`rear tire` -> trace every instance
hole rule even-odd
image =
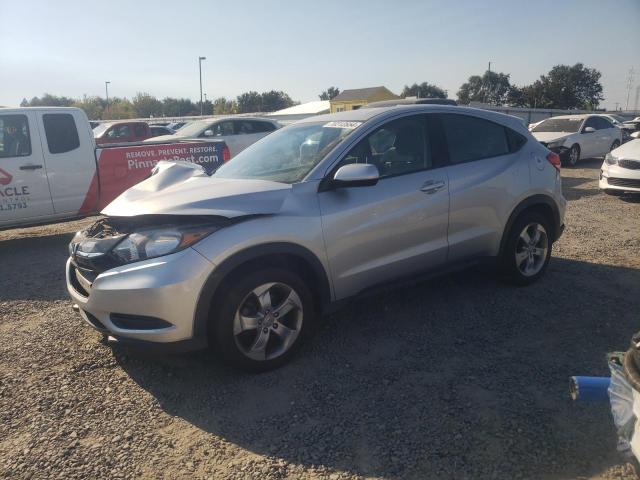
[[[525,212],[515,221],[507,235],[507,239],[501,259],[502,270],[508,282],[520,286],[530,285],[536,281],[545,273],[552,252],[552,231],[548,219],[543,215],[537,212]]]
[[[230,275],[213,304],[209,327],[210,337],[210,344],[224,361],[232,366],[248,372],[264,372],[281,366],[291,358],[313,331],[316,321],[316,310],[313,296],[307,285],[297,273],[284,269],[272,267],[259,267],[255,270],[243,270]]]

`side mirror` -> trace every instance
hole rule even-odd
[[[208,129],[204,131],[204,136],[207,137],[213,137],[214,135],[214,134],[213,130],[209,129]]]
[[[377,168],[375,165],[367,164],[350,164],[342,166],[338,169],[333,178],[332,183],[335,188],[372,186],[378,183],[379,177],[379,173]]]
[[[588,126],[584,128],[583,129],[583,133],[592,133],[596,131],[595,128]]]

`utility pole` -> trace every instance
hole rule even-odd
[[[204,115],[203,114],[203,101],[202,82],[202,73],[201,66],[202,60],[206,60],[206,57],[200,56],[199,59],[199,69],[200,89],[200,116]]]
[[[484,93],[483,98],[483,103],[486,103],[487,97],[487,91],[489,88],[488,83],[489,85],[490,80],[491,66],[491,61],[488,62],[487,79],[487,85],[486,83],[485,85],[483,81],[483,88]]]
[[[615,102],[615,111],[618,111],[619,102]]]
[[[640,94],[640,86],[639,84],[636,88],[635,100],[634,105],[634,109],[636,112],[637,113],[639,108]]]
[[[112,82],[108,81],[105,81],[106,102],[106,107],[107,115],[109,115],[109,104],[108,89],[108,85]]]
[[[626,106],[625,110],[629,110],[629,102],[630,94],[632,87],[634,76],[634,70],[633,65],[629,71],[629,74],[627,78],[628,82],[627,83],[627,95]]]

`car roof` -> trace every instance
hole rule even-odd
[[[571,115],[562,115],[550,117],[544,120],[555,119],[563,119],[578,120],[582,120],[593,116],[597,116],[599,115],[589,114],[575,114]]]
[[[342,112],[313,116],[300,120],[296,123],[343,121],[349,121],[366,122],[376,117],[394,116],[395,114],[412,113],[443,113],[466,114],[484,118],[488,120],[493,120],[513,127],[517,125],[518,129],[525,128],[521,120],[517,117],[493,111],[469,107],[433,104],[413,104],[409,105],[398,105],[386,107],[377,107],[353,110]]]

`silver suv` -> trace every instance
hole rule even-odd
[[[159,345],[181,349],[212,346],[225,360],[238,367],[257,372],[285,363],[314,329],[322,312],[369,288],[423,272],[439,272],[493,258],[506,278],[519,285],[531,284],[544,274],[554,242],[561,236],[566,202],[562,195],[558,156],[536,141],[518,119],[489,111],[441,105],[411,105],[365,109],[312,117],[272,133],[250,147],[208,177],[200,167],[185,163],[160,163],[149,178],[124,193],[102,212],[106,217],[73,238],[66,268],[68,290],[83,318],[113,342],[134,345]]]

